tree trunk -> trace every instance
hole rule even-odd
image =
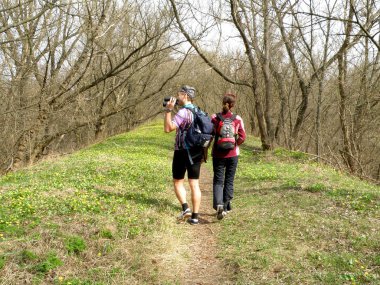
[[[259,129],[261,142],[262,144],[262,148],[264,151],[273,149],[273,145],[268,135],[262,104],[261,103],[256,92],[256,85],[253,85],[252,90],[253,95],[255,100],[255,106],[256,116],[258,121],[258,125]]]
[[[346,105],[347,97],[345,90],[345,76],[347,67],[345,62],[344,53],[342,52],[338,57],[338,72],[339,70],[338,78],[339,92],[340,96],[339,111],[339,116],[341,125],[341,129],[343,137],[343,149],[341,152],[342,157],[344,160],[347,166],[351,172],[355,172],[356,168],[354,157],[351,150],[351,141],[346,113],[346,109],[347,109]]]
[[[268,0],[264,0],[263,3],[264,25],[264,34],[263,32],[264,40],[264,53],[262,66],[264,78],[265,88],[265,117],[267,132],[267,137],[270,149],[272,149],[274,144],[275,132],[272,121],[273,117],[273,94],[272,79],[270,67],[271,57],[270,48],[271,50],[270,39],[269,11]]]
[[[19,138],[15,147],[14,167],[17,168],[25,164],[33,163],[37,157],[39,157],[45,147],[44,142],[44,137],[48,122],[48,115],[49,113],[46,105],[42,101],[39,106],[39,113],[37,118],[34,124],[26,131]]]

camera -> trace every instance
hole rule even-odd
[[[167,107],[166,106],[168,102],[169,100],[170,102],[171,97],[165,97],[163,101],[163,107]],[[178,105],[178,100],[176,100],[175,103],[175,105]]]

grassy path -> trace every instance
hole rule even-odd
[[[217,239],[220,229],[221,231],[220,222],[216,219],[214,210],[212,207],[212,174],[204,164],[202,168],[200,180],[200,184],[202,192],[202,199],[200,211],[200,224],[196,226],[188,226],[189,230],[190,231],[184,230],[184,240],[187,236],[190,242],[189,249],[190,259],[185,268],[185,276],[180,284],[196,284],[201,285],[224,284],[228,279],[225,272],[223,260],[218,257],[218,250]]]
[[[212,174],[208,168],[203,166],[201,171],[200,184],[202,195],[202,200],[200,210],[199,225],[191,225],[185,222],[177,222],[175,216],[172,216],[168,222],[168,230],[160,238],[164,244],[163,248],[154,247],[155,255],[155,260],[160,261],[156,263],[160,278],[153,284],[191,284],[199,285],[228,284],[229,278],[226,273],[223,260],[219,255],[218,238],[221,228],[221,223],[215,218],[215,212],[212,207]],[[188,201],[191,201],[190,192],[187,192]],[[189,189],[187,180],[185,184],[186,189]],[[173,191],[171,187],[169,191]]]

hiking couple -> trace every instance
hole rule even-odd
[[[176,97],[172,97],[165,103],[164,131],[167,133],[176,130],[175,147],[172,165],[172,171],[175,193],[177,198],[182,206],[182,210],[178,218],[194,225],[199,223],[198,217],[201,200],[201,192],[199,184],[199,180],[201,164],[204,158],[204,147],[194,147],[186,150],[182,145],[183,133],[189,128],[193,121],[194,117],[193,111],[194,109],[193,101],[196,95],[195,88],[184,84],[179,90]],[[213,207],[216,211],[216,215],[219,220],[223,219],[231,209],[231,201],[233,197],[234,189],[234,179],[238,161],[239,149],[239,145],[243,143],[246,137],[243,120],[240,116],[233,114],[231,110],[235,105],[236,97],[234,94],[224,94],[222,101],[222,112],[211,115],[211,120],[214,126],[213,136],[215,136],[212,151],[213,170],[214,174],[213,181]],[[232,144],[227,140],[220,140],[220,129],[226,132],[226,127],[228,122],[227,132],[230,126],[233,126],[233,143],[228,150],[224,146],[218,147],[220,141],[224,145]],[[184,181],[186,170],[191,191],[192,212],[190,209],[186,197],[186,190],[184,186]],[[180,107],[179,111],[172,117],[172,111],[177,103]]]

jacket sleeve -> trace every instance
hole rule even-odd
[[[241,117],[239,116],[238,115],[236,119],[239,121],[238,128],[238,134],[237,145],[241,145],[245,140],[246,138],[246,134],[244,126],[244,123]]]

